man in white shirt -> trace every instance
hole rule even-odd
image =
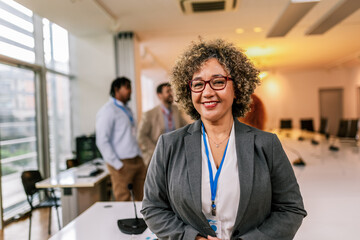
[[[176,106],[173,103],[173,96],[170,84],[168,83],[161,83],[157,88],[157,94],[161,104],[143,114],[139,127],[138,136],[138,140],[140,147],[142,151],[144,162],[148,166],[154,151],[157,141],[161,134],[169,132],[181,127],[185,126],[187,123]]]
[[[114,196],[117,201],[128,201],[132,199],[128,188],[128,184],[132,183],[134,192],[135,200],[141,201],[143,197],[143,187],[146,173],[146,169],[141,156],[141,152],[136,139],[136,126],[131,109],[127,107],[126,103],[130,100],[131,92],[131,83],[129,79],[123,77],[115,79],[112,83],[110,91],[110,99],[98,112],[96,118],[96,143],[109,170],[111,179]]]

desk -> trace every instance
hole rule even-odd
[[[62,220],[62,226],[64,226],[88,208],[94,203],[98,201],[103,201],[107,200],[107,183],[109,174],[106,168],[105,164],[96,167],[105,170],[99,175],[92,177],[84,177],[83,175],[96,169],[95,165],[90,162],[90,163],[83,164],[78,167],[71,168],[55,176],[36,183],[36,188],[61,188]]]
[[[134,218],[134,210],[132,202],[97,202],[79,216],[72,221],[60,231],[50,238],[50,240],[97,240],[102,239],[106,240],[110,239],[127,240],[153,240],[157,237],[147,228],[143,234],[139,235],[130,235],[124,234],[118,229],[117,222],[118,219],[129,218]],[[139,218],[143,216],[140,214],[141,202],[136,202],[137,208],[137,213]]]

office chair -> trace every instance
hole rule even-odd
[[[39,208],[49,208],[49,214],[48,233],[50,236],[51,232],[51,207],[55,207],[57,215],[59,230],[61,229],[58,208],[60,205],[59,199],[55,197],[54,189],[50,188],[51,189],[37,189],[35,185],[39,181],[43,180],[39,171],[34,170],[32,171],[24,171],[21,176],[22,182],[27,198],[27,200],[30,206],[29,227],[29,240],[31,239],[31,229],[32,211]],[[35,196],[38,195],[40,190],[44,190],[44,199],[40,201],[40,195],[39,198],[39,204],[34,205],[33,201]]]
[[[302,130],[311,131],[309,132],[314,132],[313,121],[313,119],[302,119],[300,120],[301,130]]]
[[[77,159],[67,159],[66,162],[66,167],[67,169],[78,166],[79,164]]]
[[[281,119],[280,122],[280,129],[291,129],[292,127],[292,120],[290,119]]]
[[[339,129],[338,127],[337,137],[341,138],[345,138],[347,135],[348,129],[348,125],[349,121],[344,119],[341,119],[339,123]]]
[[[320,124],[319,133],[322,134],[326,134],[327,132],[326,133],[327,129],[327,125],[328,121],[327,118],[321,118],[320,120]]]
[[[354,119],[350,120],[350,122],[348,130],[346,137],[353,139],[356,139],[356,137],[358,130],[359,119]]]

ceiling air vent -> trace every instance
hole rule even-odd
[[[231,11],[235,10],[238,4],[238,0],[179,0],[182,11],[186,14],[201,13],[205,12],[224,11]]]

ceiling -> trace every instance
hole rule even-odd
[[[260,50],[252,58],[258,67],[264,70],[284,69],[325,68],[360,65],[360,9],[323,34],[317,35],[304,35],[320,18],[325,15],[339,2],[344,0],[322,0],[318,3],[283,37],[266,38],[267,34],[273,27],[288,4],[290,0],[238,0],[236,11],[187,14],[183,13],[180,6],[180,0],[43,0],[15,0],[41,16],[45,17],[70,31],[73,35],[82,37],[122,31],[133,31],[137,36],[142,46],[155,62],[167,70],[171,68],[177,57],[189,43],[200,36],[205,39],[223,38],[233,42],[239,47],[245,50],[253,48]],[[262,28],[262,32],[253,32],[254,27]],[[244,33],[237,34],[235,29],[242,28]]]

